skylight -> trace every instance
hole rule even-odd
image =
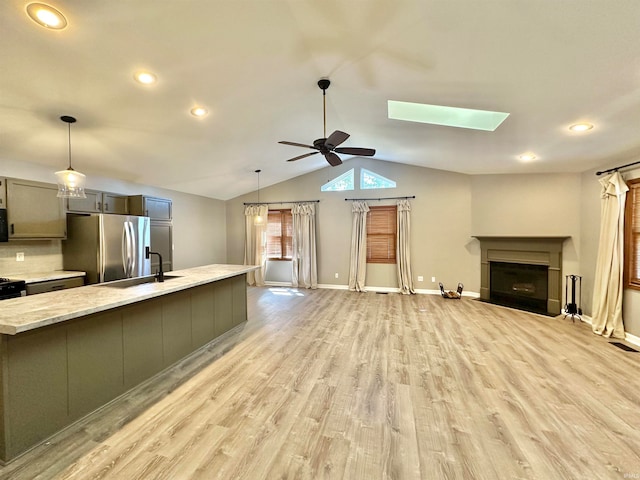
[[[374,172],[361,168],[360,185],[360,189],[377,189],[396,188],[396,182]]]
[[[339,176],[328,182],[321,187],[321,191],[325,192],[330,191],[341,191],[354,190],[354,169],[352,169]]]
[[[487,111],[444,106],[432,105],[388,100],[388,118],[398,120],[432,124],[489,131],[494,131],[509,115],[509,113]]]

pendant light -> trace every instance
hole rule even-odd
[[[86,198],[84,187],[86,176],[83,174],[73,169],[71,165],[71,133],[70,135],[71,124],[76,122],[76,118],[69,116],[61,116],[60,119],[64,122],[68,124],[68,149],[69,165],[66,170],[55,172],[57,178],[58,188],[58,192],[57,197],[64,198]]]
[[[257,191],[258,201],[258,209],[260,206],[260,173],[261,171],[262,170],[258,169],[254,171],[257,175],[258,179],[258,187]],[[261,225],[264,223],[264,219],[258,214],[255,218],[254,221],[254,225]]]

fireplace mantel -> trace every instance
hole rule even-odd
[[[477,239],[481,241],[487,240],[510,241],[514,240],[519,241],[549,241],[553,242],[557,241],[564,242],[564,240],[571,238],[571,236],[533,236],[535,235],[527,236],[521,236],[499,235],[473,235],[472,237]]]
[[[488,301],[490,297],[490,262],[505,262],[538,265],[544,265],[548,267],[548,290],[547,313],[554,315],[560,314],[562,303],[562,256],[563,242],[571,236],[518,236],[496,235],[473,235],[480,241],[481,251],[481,275],[480,298]]]

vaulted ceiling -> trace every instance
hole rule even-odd
[[[308,144],[323,136],[322,95],[316,81],[328,77],[332,83],[327,93],[327,133],[340,129],[352,135],[342,146],[376,147],[375,159],[473,174],[494,173],[577,172],[611,162],[640,159],[640,0],[337,0],[147,0],[125,1],[83,0],[42,0],[65,14],[69,25],[59,32],[39,26],[26,15],[27,0],[4,0],[0,5],[0,175],[2,158],[48,165],[54,172],[67,166],[67,126],[58,117],[68,114],[78,118],[71,131],[73,167],[87,174],[125,180],[222,199],[231,198],[256,188],[254,170],[261,168],[261,185],[273,184],[327,166],[321,154],[290,163],[284,160],[308,152],[302,148],[278,144],[281,139]],[[393,100],[506,112],[510,116],[493,132],[390,120],[387,115],[387,100]],[[157,83],[148,87],[135,82],[133,73],[144,68],[157,75]],[[569,124],[589,121],[595,128],[581,133],[568,131]],[[208,115],[198,119],[189,113],[196,104],[208,108]],[[531,151],[537,158],[526,162],[517,157]]]

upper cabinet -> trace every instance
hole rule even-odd
[[[143,195],[129,196],[129,207],[131,215],[140,215],[150,217],[151,220],[161,220],[168,221],[172,220],[172,200],[153,197]]]
[[[67,211],[74,213],[100,213],[129,214],[128,201],[128,196],[92,190],[85,190],[86,198],[71,198],[66,200]]]
[[[9,231],[9,239],[59,239],[66,238],[66,214],[62,198],[57,197],[58,185],[46,183],[15,179],[6,179],[7,212]]]
[[[128,197],[121,195],[104,192],[102,195],[102,205],[103,213],[124,214],[129,214]]]

